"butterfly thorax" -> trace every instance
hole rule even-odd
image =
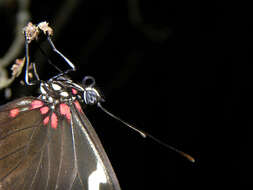
[[[40,85],[40,90],[41,94],[39,97],[39,98],[48,103],[52,105],[55,105],[61,103],[65,103],[70,104],[74,101],[78,99],[79,100],[81,100],[80,92],[81,88],[80,86],[74,83],[70,80],[50,80],[46,82],[44,82],[42,81]]]

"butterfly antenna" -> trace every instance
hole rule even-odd
[[[119,121],[133,130],[137,132],[144,138],[148,137],[150,138],[159,144],[179,154],[187,159],[194,164],[195,160],[193,157],[186,153],[174,147],[163,142],[157,138],[149,134],[148,133],[138,129],[134,126],[131,125],[120,118],[116,116],[103,107],[99,101],[97,104],[97,105],[100,109],[109,115],[113,118]]]
[[[115,119],[121,122],[132,129],[137,132],[144,138],[148,137],[146,136],[148,135],[144,132],[136,128],[124,121],[120,118],[116,116],[104,108],[100,103],[99,101],[97,105],[99,106],[97,107],[99,107],[106,113]]]

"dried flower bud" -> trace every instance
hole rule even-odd
[[[43,22],[41,22],[37,25],[39,29],[43,31],[45,35],[49,35],[52,36],[53,34],[53,29],[50,27],[49,27],[47,22],[45,21]]]
[[[37,39],[39,34],[39,30],[38,27],[30,22],[29,22],[25,28],[24,26],[24,32],[26,36],[27,42],[29,43],[35,39],[36,41]]]
[[[20,58],[22,59],[16,59],[15,64],[14,63],[11,69],[12,71],[12,76],[15,77],[17,77],[21,74],[22,70],[23,67],[25,62],[25,58]]]

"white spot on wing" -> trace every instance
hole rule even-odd
[[[103,168],[99,162],[97,162],[97,166],[96,170],[92,172],[88,178],[88,190],[99,190],[99,187],[100,183],[106,183],[107,179],[106,181],[106,176],[105,172]]]

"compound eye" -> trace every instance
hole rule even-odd
[[[84,99],[85,103],[89,105],[93,105],[97,103],[99,101],[99,97],[100,97],[97,91],[93,88],[88,87],[88,88],[85,89],[84,94]]]

